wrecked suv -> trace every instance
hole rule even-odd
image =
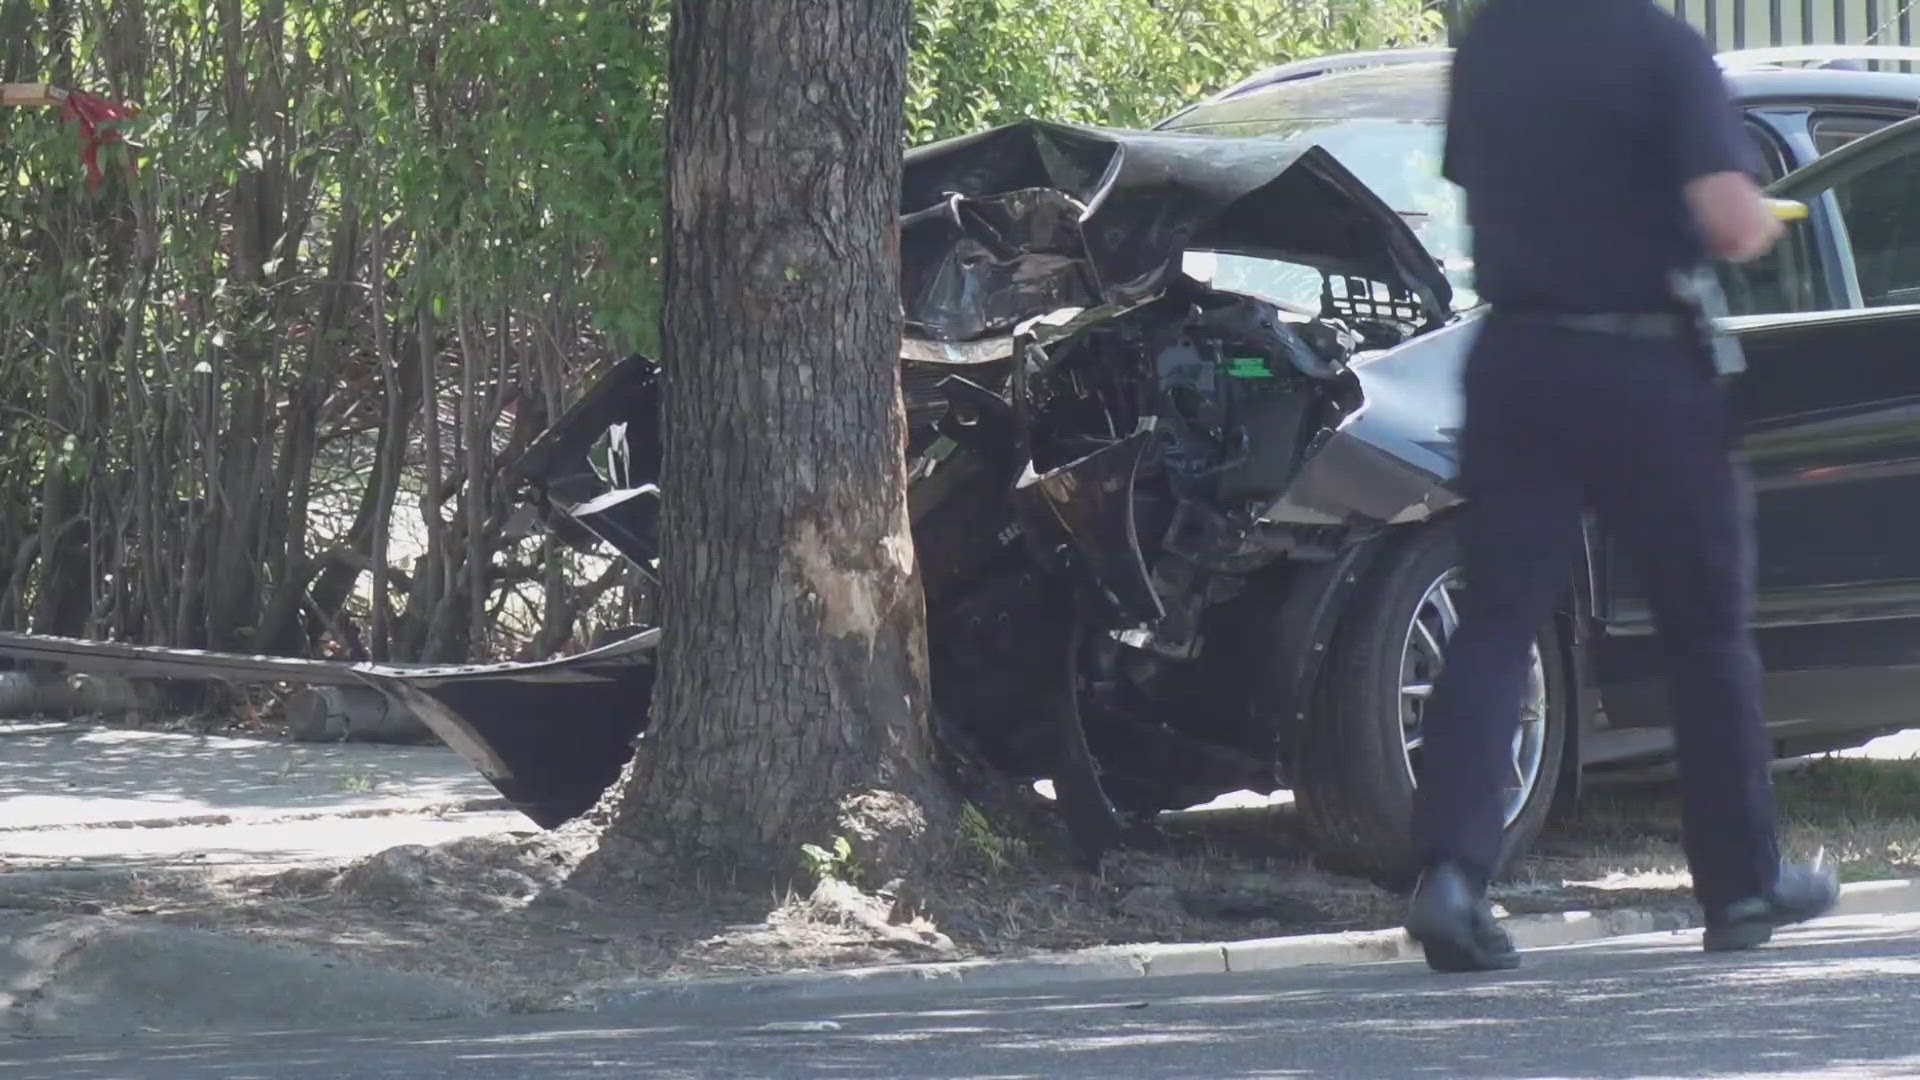
[[[1460,581],[1454,531],[1458,372],[1480,314],[1445,185],[1364,184],[1342,159],[1416,169],[1444,86],[1444,62],[1314,77],[1310,95],[1420,141],[1368,146],[1350,126],[1287,114],[1280,78],[1192,110],[1150,133],[1024,122],[910,152],[902,190],[903,363],[913,526],[927,586],[933,688],[940,722],[998,768],[1022,778],[1049,778],[1073,835],[1091,853],[1119,841],[1130,820],[1244,789],[1292,788],[1311,838],[1333,861],[1392,880],[1404,874],[1411,797],[1421,769],[1421,713],[1455,623]],[[1902,659],[1920,647],[1919,569],[1906,520],[1920,503],[1920,364],[1912,363],[1920,337],[1920,129],[1912,119],[1920,78],[1882,73],[1778,70],[1742,73],[1735,83],[1780,176],[1772,193],[1809,202],[1812,213],[1770,259],[1728,277],[1751,369],[1737,390],[1759,488],[1760,626],[1772,725],[1783,755],[1844,746],[1914,723],[1920,673]],[[1633,573],[1607,536],[1591,531],[1587,558],[1537,639],[1505,797],[1510,856],[1524,847],[1589,766],[1658,760],[1670,753],[1657,642]],[[597,386],[527,472],[561,528],[587,530],[643,563],[653,559],[653,369],[637,357]],[[585,466],[585,447],[616,424],[621,476],[605,478]]]
[[[901,235],[909,505],[926,590],[934,711],[954,739],[1000,770],[1025,779],[1049,779],[1074,838],[1091,854],[1119,841],[1130,820],[1238,790],[1292,786],[1329,851],[1356,860],[1399,839],[1390,793],[1373,773],[1405,774],[1402,704],[1436,670],[1453,617],[1450,534],[1442,522],[1452,505],[1451,364],[1461,323],[1447,276],[1402,219],[1321,146],[1302,142],[1112,130],[1033,121],[913,150],[903,172]],[[643,566],[654,562],[659,444],[655,369],[634,356],[601,379],[541,441],[520,468],[551,524],[570,539],[589,532]],[[1312,307],[1209,286],[1183,269],[1195,251],[1274,261],[1321,284]],[[1566,694],[1544,697],[1525,729],[1526,812],[1543,810],[1564,747]],[[1541,661],[1541,684],[1560,679],[1558,662]]]
[[[1322,663],[1364,574],[1360,556],[1396,525],[1425,519],[1451,505],[1443,440],[1388,423],[1391,398],[1424,394],[1386,369],[1357,368],[1357,358],[1399,350],[1451,321],[1451,285],[1400,218],[1318,145],[1023,124],[917,151],[908,164],[902,249],[908,368],[941,399],[915,427],[915,527],[928,577],[934,694],[941,713],[1005,770],[1052,777],[1061,808],[1082,845],[1096,850],[1116,839],[1127,817],[1189,805],[1241,788],[1301,787],[1303,764],[1328,743],[1312,730],[1356,700],[1346,688],[1320,695]],[[1206,286],[1181,270],[1194,250],[1278,261],[1322,282],[1321,304],[1309,309]]]

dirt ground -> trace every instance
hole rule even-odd
[[[1075,867],[1061,838],[1048,832],[1023,842],[994,834],[978,819],[965,823],[954,864],[907,896],[869,895],[833,881],[806,895],[754,895],[662,867],[653,879],[581,885],[574,872],[595,841],[585,828],[462,840],[436,848],[398,847],[339,870],[299,869],[265,877],[156,879],[83,895],[48,895],[34,902],[47,908],[124,914],[317,948],[385,966],[458,978],[526,1012],[565,1008],[572,990],[644,978],[682,978],[1009,955],[1110,944],[1233,939],[1396,926],[1402,900],[1365,882],[1319,869],[1306,851],[1291,806],[1167,816],[1146,843],[1110,857],[1097,875]],[[1510,913],[1686,901],[1675,791],[1670,783],[1592,789],[1576,814],[1554,822],[1494,899]],[[1822,846],[1850,880],[1920,874],[1920,763],[1829,759],[1780,775],[1779,786],[1785,846],[1802,857]]]

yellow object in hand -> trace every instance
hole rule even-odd
[[[1765,200],[1768,208],[1777,219],[1783,221],[1797,221],[1806,219],[1809,213],[1807,204],[1794,200],[1769,198]]]

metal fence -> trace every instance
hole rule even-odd
[[[1920,21],[1920,0],[1655,0],[1698,28],[1717,51],[1795,45],[1915,45],[1915,23]],[[1456,37],[1478,0],[1436,0],[1448,21],[1450,39]],[[1911,70],[1910,64],[1901,64],[1902,70]]]
[[[1658,0],[1662,5],[1696,26],[1718,51],[1772,46],[1818,44],[1851,45],[1913,45],[1916,20],[1920,19],[1914,0]]]

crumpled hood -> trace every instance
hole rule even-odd
[[[906,156],[902,190],[902,296],[908,338],[959,344],[1010,334],[1024,321],[1066,309],[1128,308],[1160,296],[1188,249],[1277,259],[1388,284],[1417,296],[1431,321],[1446,318],[1453,294],[1443,272],[1398,215],[1323,148],[1307,143],[1262,138],[1138,131],[1027,121],[916,148]]]

